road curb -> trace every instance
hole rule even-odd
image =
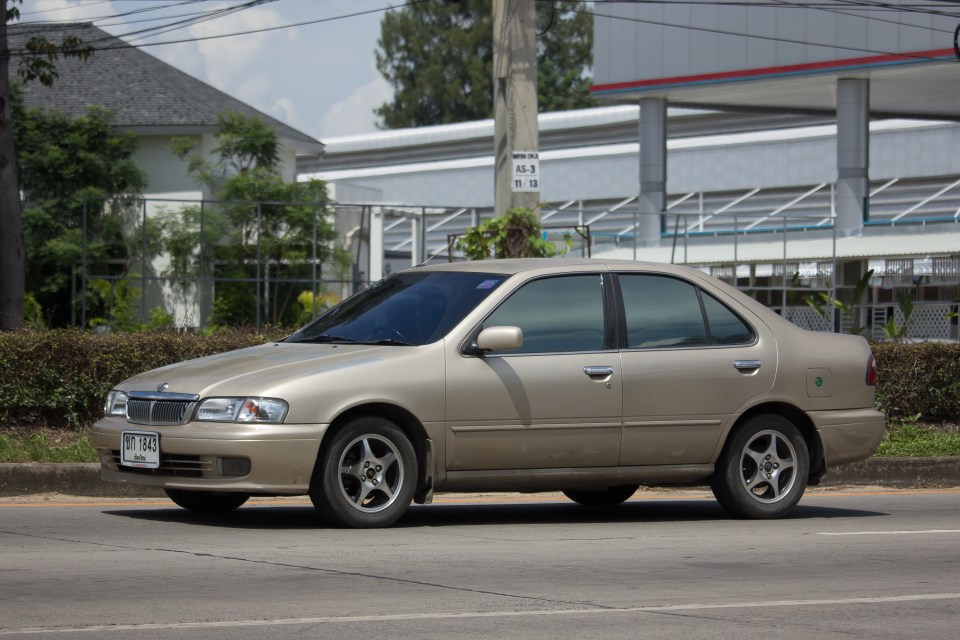
[[[0,467],[0,497],[49,493],[79,496],[104,497],[154,497],[163,495],[161,489],[103,482],[100,478],[98,463],[60,463],[54,464],[2,463]],[[819,486],[867,485],[894,488],[933,488],[960,487],[960,457],[941,457],[937,458],[872,458],[862,462],[831,468]]]

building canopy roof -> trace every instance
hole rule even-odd
[[[30,82],[22,89],[26,106],[53,109],[72,116],[84,115],[90,106],[99,106],[113,112],[115,125],[142,134],[191,134],[216,132],[217,115],[228,110],[250,116],[258,116],[275,129],[284,144],[300,153],[315,154],[322,152],[323,144],[318,140],[205,83],[88,23],[46,24],[42,25],[23,23],[8,26],[8,39],[12,57],[11,73],[29,38],[39,35],[58,42],[65,36],[74,36],[95,48],[94,56],[85,61],[63,57],[56,62],[59,76],[51,87],[44,87],[38,82]]]

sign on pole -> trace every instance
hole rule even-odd
[[[522,192],[540,192],[539,152],[535,151],[514,151],[512,155],[513,157],[513,168],[511,184],[511,191],[515,193]]]

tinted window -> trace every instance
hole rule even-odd
[[[431,343],[441,338],[503,282],[505,276],[477,273],[413,272],[396,273],[344,301],[293,335],[289,340],[293,342],[400,343],[419,345]]]
[[[540,279],[526,284],[506,300],[484,323],[483,327],[498,326],[519,326],[523,332],[523,346],[519,349],[508,353],[537,353],[603,350],[604,346],[604,323],[601,278],[598,274],[566,276]]]
[[[628,348],[646,348],[707,345],[707,333],[696,287],[679,279],[661,276],[637,274],[621,274],[619,279],[625,311]]]
[[[752,343],[754,339],[754,334],[751,328],[729,309],[710,295],[703,293],[702,298],[704,307],[706,311],[713,344],[722,344],[727,345]]]

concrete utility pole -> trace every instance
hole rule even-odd
[[[495,133],[494,143],[495,163],[495,215],[500,216],[517,207],[529,208],[539,219],[540,187],[539,139],[538,131],[536,33],[535,26],[535,0],[493,0],[493,14]]]

